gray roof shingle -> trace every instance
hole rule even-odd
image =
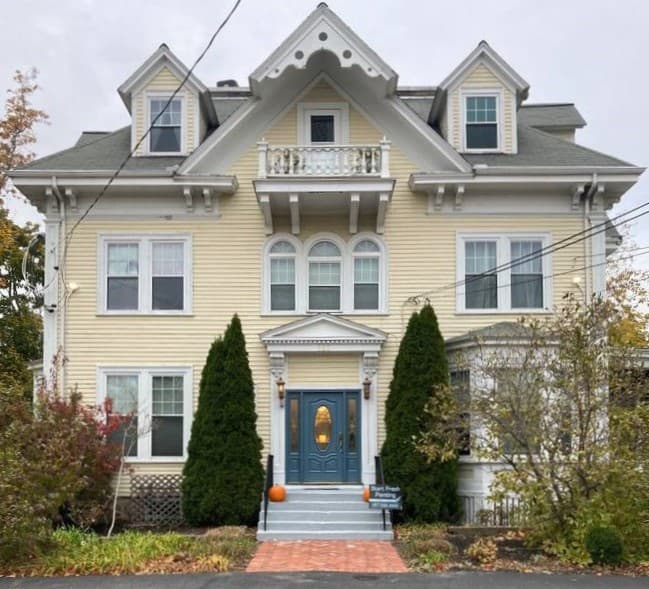
[[[585,126],[586,122],[573,104],[566,103],[564,104],[535,104],[523,105],[518,112],[518,118],[519,122],[527,126],[541,128],[580,128]]]
[[[631,166],[632,164],[579,145],[569,142],[523,123],[528,115],[519,116],[518,135],[518,154],[464,154],[465,159],[472,165],[481,164],[492,166]],[[130,151],[131,127],[127,126],[113,132],[84,132],[73,147],[33,161],[22,169],[28,170],[72,170],[113,171],[120,165]],[[140,156],[129,159],[125,171],[160,173],[168,172],[170,168],[181,164],[185,158],[181,156]],[[244,97],[213,99],[221,124],[248,100]],[[417,114],[426,120],[430,106],[427,99],[419,98],[403,99]],[[571,109],[558,108],[564,114],[552,119],[561,121],[570,119],[575,122],[574,114],[578,112],[571,105]],[[556,106],[537,109],[544,112],[543,117],[549,117]],[[534,110],[526,107],[519,112]],[[537,123],[542,119],[536,114]]]
[[[624,161],[562,139],[540,130],[518,123],[518,153],[514,154],[491,153],[479,154],[463,154],[465,159],[472,165],[483,164],[490,166],[630,166],[634,165]]]
[[[114,171],[119,167],[130,151],[131,133],[131,127],[127,126],[111,133],[97,134],[82,134],[75,146],[35,160],[24,167],[25,170],[73,170]],[[177,156],[165,156],[147,157],[132,157],[125,166],[126,171],[149,171],[158,173],[165,172],[169,168],[180,164],[186,158]]]
[[[468,342],[477,342],[478,340],[495,339],[528,339],[531,333],[530,328],[518,322],[511,322],[503,321],[478,329],[469,331],[464,334],[446,340],[446,346]]]

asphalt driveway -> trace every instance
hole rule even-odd
[[[301,586],[310,589],[331,589],[343,587],[353,589],[380,589],[397,587],[404,589],[559,589],[569,588],[622,589],[649,588],[649,578],[634,578],[615,576],[522,574],[509,572],[486,573],[456,572],[441,574],[415,574],[381,575],[330,573],[264,574],[176,575],[153,575],[109,577],[0,578],[0,588],[53,589],[125,589],[129,588],[144,589],[241,589],[254,587],[275,588]]]

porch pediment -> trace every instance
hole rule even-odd
[[[282,353],[291,352],[379,352],[387,337],[386,333],[352,321],[327,314],[319,314],[305,319],[301,319],[267,331],[260,335],[260,339],[266,346],[269,353],[278,352]]]

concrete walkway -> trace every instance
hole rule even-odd
[[[324,573],[284,574],[250,574],[246,573],[211,575],[188,575],[101,577],[69,577],[12,579],[0,578],[0,589],[27,589],[235,589],[301,587],[307,586],[311,589],[391,589],[397,587],[401,589],[626,589],[649,588],[649,578],[633,578],[613,576],[571,575],[548,575],[511,573],[507,572],[495,573],[458,572],[441,574],[409,574],[387,575]]]
[[[359,573],[407,573],[408,569],[391,543],[383,541],[309,540],[300,541],[269,541],[261,543],[247,568],[247,572],[302,572],[317,571]]]

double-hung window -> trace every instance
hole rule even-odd
[[[549,235],[469,235],[461,235],[458,241],[458,310],[475,312],[522,311],[536,311],[548,309],[551,301],[550,284],[550,256],[545,249],[549,243]]]
[[[336,244],[330,241],[321,241],[312,246],[308,256],[309,295],[308,309],[312,311],[339,311],[341,307],[342,263],[341,251]]]
[[[271,311],[294,311],[296,303],[296,251],[294,245],[287,241],[279,241],[270,248],[270,307]]]
[[[115,313],[190,313],[190,238],[181,236],[171,235],[158,237],[128,236],[106,236],[101,238],[100,261],[100,312]]]
[[[474,95],[476,96],[465,96],[465,146],[467,150],[497,150],[499,146],[498,113],[498,95]]]
[[[379,310],[380,258],[380,250],[377,244],[373,240],[366,239],[359,242],[355,247],[353,252],[354,274],[354,310]]]
[[[182,98],[175,98],[170,101],[168,97],[157,97],[149,99],[150,123],[152,126],[150,134],[150,152],[155,153],[178,153],[182,151]]]
[[[126,242],[107,243],[106,251],[106,307],[110,310],[137,310],[139,306],[140,274],[139,268],[140,250],[139,242]]]
[[[123,446],[125,456],[142,460],[158,460],[179,459],[184,456],[190,433],[192,412],[192,398],[191,371],[187,368],[142,369],[138,368],[108,368],[100,370],[99,388],[101,400],[106,402],[112,416],[120,416],[121,425],[112,435],[112,441]]]

